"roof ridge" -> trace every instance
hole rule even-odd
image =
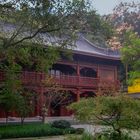
[[[98,49],[104,50],[108,50],[110,48],[105,48],[99,47],[95,44],[94,44],[83,36],[81,36],[84,40],[94,47]]]

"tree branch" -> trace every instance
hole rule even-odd
[[[22,28],[24,27],[25,23],[24,23],[19,27],[21,28],[17,29],[18,30],[14,33],[13,34],[9,40],[4,46],[6,46],[10,45],[11,42],[19,35]]]
[[[16,42],[10,44],[10,45],[14,46],[18,44],[23,42],[23,41],[32,39],[44,29],[47,27],[45,26],[43,27],[38,29],[33,35],[25,37],[20,40],[19,40]],[[54,29],[46,30],[47,34],[48,33],[56,31],[59,31],[60,29],[61,28],[56,28]]]

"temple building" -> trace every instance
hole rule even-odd
[[[112,86],[115,90],[119,90],[120,86],[119,75],[119,68],[121,63],[120,59],[120,55],[118,51],[114,51],[110,49],[98,47],[92,43],[83,36],[79,36],[79,37],[76,42],[76,47],[73,49],[72,54],[72,59],[65,58],[64,55],[57,63],[53,65],[52,69],[49,70],[50,75],[52,75],[58,85],[60,85],[62,90],[68,92],[70,96],[67,98],[73,102],[77,102],[82,98],[86,98],[91,97],[100,96],[100,92],[98,91],[108,88],[111,90]],[[38,94],[34,111],[33,116],[41,116],[42,108],[45,97],[48,91],[48,88],[42,84],[42,81],[45,80],[45,75],[44,73],[34,72],[23,71],[21,76],[22,82],[25,87],[34,91]],[[72,111],[68,110],[66,106],[69,104],[65,103],[60,104],[56,105],[53,105],[56,103],[51,103],[51,104],[48,110],[48,115],[51,116],[68,116],[72,114]],[[0,81],[4,80],[3,79],[3,75],[1,72],[0,77]],[[1,110],[0,115],[0,117],[4,117],[4,114]]]

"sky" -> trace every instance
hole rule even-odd
[[[116,5],[120,3],[121,1],[125,2],[123,1],[128,2],[135,1],[136,2],[140,1],[140,0],[93,0],[93,7],[98,11],[96,12],[102,15],[111,13],[113,9],[115,6]]]

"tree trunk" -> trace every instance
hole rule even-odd
[[[22,117],[21,118],[21,125],[25,124],[24,123],[24,119],[26,118]]]
[[[120,129],[116,129],[117,132],[119,136],[120,139],[122,134]]]
[[[5,112],[6,120],[6,124],[8,124],[8,112]]]

